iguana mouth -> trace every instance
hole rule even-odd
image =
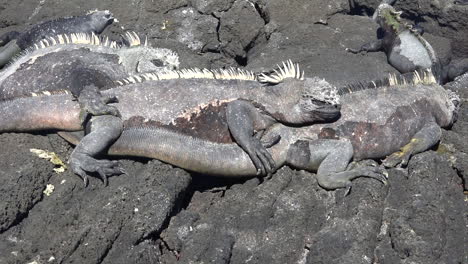
[[[312,112],[316,117],[319,116],[322,120],[327,121],[333,120],[337,119],[340,115],[341,105],[337,104],[330,104],[326,103],[326,104],[319,106],[314,110]]]

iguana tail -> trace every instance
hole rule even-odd
[[[0,101],[0,111],[1,115],[0,122],[0,133],[9,132],[24,132],[31,131],[56,130],[60,130],[73,131],[82,129],[82,122],[80,114],[80,108],[78,102],[72,100],[72,96],[67,93],[62,95],[42,95],[39,101],[39,97],[26,97],[11,99],[13,100]]]
[[[242,150],[236,143],[215,143],[185,135],[180,133],[162,128],[152,127],[131,127],[125,129],[121,135],[108,151],[108,155],[145,157],[157,159],[182,168],[199,173],[224,176],[229,177],[243,177],[254,176],[257,174],[257,170],[247,153]],[[275,161],[277,166],[282,166],[285,162],[289,145],[288,140],[283,140],[269,149]]]

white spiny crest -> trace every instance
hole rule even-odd
[[[24,56],[36,50],[42,49],[53,46],[57,45],[76,44],[87,45],[102,46],[112,48],[114,49],[123,48],[115,41],[110,40],[107,36],[98,36],[94,33],[70,33],[68,34],[61,34],[47,37],[41,40],[34,44],[29,48],[17,55],[15,57],[12,61]],[[132,31],[133,32],[126,32],[122,37],[126,39],[129,43],[128,47],[141,46],[148,46],[147,37],[142,45],[141,39],[136,33]],[[178,57],[176,53],[172,53],[167,55],[169,60],[178,61]]]
[[[419,84],[428,85],[432,84],[437,83],[435,76],[433,74],[431,69],[427,69],[422,72],[418,71],[414,71],[412,80],[408,80],[405,78],[398,78],[396,74],[389,74],[389,78],[388,78],[390,87],[391,86],[406,85],[417,85]]]
[[[37,43],[33,45],[34,50],[46,48],[52,46],[64,44],[80,44],[87,45],[104,46],[112,48],[118,48],[119,46],[115,41],[111,41],[106,37],[99,37],[93,33],[73,33],[69,34],[62,34],[48,37],[43,39]]]
[[[136,32],[132,31],[127,31],[123,36],[128,43],[128,44],[130,47],[135,46],[142,46],[141,39]],[[143,45],[143,46],[147,46],[147,37],[145,37],[145,41]]]
[[[93,9],[95,10],[90,10],[85,14],[88,15],[98,12],[104,12],[106,14],[110,14],[112,13],[108,10],[103,10],[101,11],[97,9]]]
[[[415,75],[412,81],[415,84],[425,84],[425,85],[437,83],[435,76],[433,74],[431,69],[427,69],[423,72],[422,73],[422,77],[417,70],[416,72],[415,70]]]
[[[191,68],[192,69],[171,70],[167,70],[159,72],[155,72],[139,74],[130,76],[122,80],[116,81],[116,85],[123,85],[133,83],[140,83],[145,81],[156,80],[181,79],[213,79],[236,80],[245,80],[256,81],[256,77],[254,73],[250,71],[236,68],[222,69],[211,70],[207,69]]]
[[[32,92],[27,96],[25,97],[32,97],[49,96],[55,95],[72,94],[67,90],[61,90],[49,91],[45,90],[47,91]],[[18,96],[21,97],[23,96]]]
[[[301,80],[304,80],[304,72],[300,70],[299,65],[300,64],[295,64],[290,60],[285,61],[287,62],[282,62],[283,68],[278,65],[278,70],[274,70],[274,73],[270,74],[262,74],[258,76],[258,80],[259,82],[276,84],[282,82],[284,79],[289,78],[293,78]]]

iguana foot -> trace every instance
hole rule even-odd
[[[111,115],[120,117],[120,113],[116,107],[108,105],[110,103],[114,103],[118,101],[116,97],[112,96],[103,96],[100,92],[97,87],[93,85],[90,85],[83,88],[78,97],[78,102],[80,103],[82,110],[94,116]]]
[[[108,183],[107,177],[109,176],[125,174],[126,173],[119,161],[102,160],[98,160],[86,154],[73,152],[70,158],[70,167],[74,173],[78,174],[83,180],[86,188],[88,184],[88,173],[97,173],[102,180],[106,187]]]
[[[355,54],[357,54],[361,52],[362,50],[363,49],[358,49],[346,48],[345,51]]]
[[[253,137],[245,147],[245,150],[252,160],[252,161],[257,169],[257,175],[260,175],[269,177],[273,173],[276,168],[276,165],[271,155],[268,151],[265,145],[257,138]],[[270,142],[266,142],[267,147]]]
[[[317,174],[317,179],[320,186],[326,189],[331,190],[341,188],[347,188],[346,195],[350,190],[352,185],[351,181],[356,178],[362,177],[366,177],[375,179],[383,183],[383,184],[387,184],[387,180],[385,176],[385,168],[380,167],[365,165],[364,166],[358,165],[358,167],[345,171],[341,172],[331,173],[327,175],[321,175]]]
[[[401,148],[401,150],[394,153],[385,158],[382,162],[383,165],[388,168],[399,166],[399,167],[407,165],[411,156],[413,155],[415,147],[418,142],[418,139],[413,138],[408,144]]]
[[[356,168],[359,167],[367,166],[378,167],[379,165],[375,160],[369,159],[365,159],[367,160],[355,161],[351,162],[346,169],[348,171]]]

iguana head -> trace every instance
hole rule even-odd
[[[310,122],[317,122],[321,121],[325,122],[337,119],[339,117],[341,108],[338,95],[337,88],[329,83],[325,80],[317,77],[307,78],[304,81],[304,88],[299,103],[299,108],[306,116]]]
[[[402,12],[397,12],[394,7],[388,4],[384,3],[379,5],[373,16],[373,20],[377,23],[386,31],[398,33],[402,24],[400,16]]]
[[[275,87],[272,87],[272,93],[280,94],[282,97],[282,115],[280,119],[287,123],[296,124],[300,124],[320,122],[326,122],[334,120],[339,117],[341,108],[339,102],[338,89],[323,79],[316,77],[308,78],[304,78],[304,72],[301,72],[298,64],[294,64],[290,59],[287,62],[283,62],[283,68],[280,67],[271,74],[262,74],[257,78],[261,82],[269,84],[279,84]],[[286,109],[294,109],[288,112]]]
[[[148,45],[147,39],[143,40],[134,32],[128,32],[121,37],[125,47],[119,51],[120,59],[120,63],[122,63],[130,74],[141,73],[157,72],[169,70],[176,70],[179,66],[179,59],[177,53],[176,53],[169,49],[163,48],[154,48]]]
[[[99,34],[102,33],[107,26],[113,23],[115,18],[113,16],[111,12],[107,10],[101,11],[99,11],[95,10],[97,11],[92,11],[88,13],[89,16],[91,20],[91,24],[93,28],[95,33]]]

